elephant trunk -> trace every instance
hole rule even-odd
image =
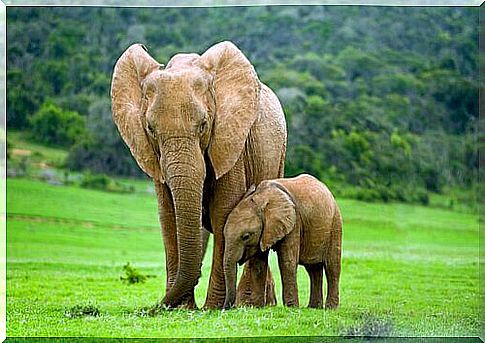
[[[176,161],[172,162],[168,158],[166,166],[167,183],[172,193],[174,204],[177,232],[178,260],[178,269],[175,281],[163,300],[163,304],[169,307],[177,307],[190,296],[196,285],[201,274],[202,254],[202,203],[203,183],[205,176],[205,166],[202,156],[200,161],[193,157],[196,155],[189,152],[186,154],[192,158],[186,160],[179,151],[177,154]]]
[[[226,246],[223,265],[225,279],[226,291],[226,295],[224,304],[222,309],[228,309],[234,307],[236,298],[237,269],[237,263],[242,256],[243,251],[240,249]]]

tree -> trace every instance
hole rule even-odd
[[[85,131],[85,119],[76,112],[70,111],[66,111],[56,105],[50,101],[46,101],[41,107],[29,120],[31,126],[32,138],[37,141],[48,144],[64,146],[70,146],[80,137],[84,135]]]

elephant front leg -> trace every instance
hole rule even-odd
[[[286,306],[293,307],[291,306],[297,307],[299,306],[299,302],[297,282],[297,262],[290,258],[284,254],[278,254],[278,262],[280,270],[283,289],[283,302]]]
[[[210,309],[223,307],[226,291],[223,267],[224,240],[223,231],[226,220],[229,214],[239,201],[246,191],[246,186],[244,174],[244,165],[240,158],[233,169],[216,181],[213,187],[213,196],[209,203],[210,222],[214,236],[213,253],[212,266],[208,290],[206,300],[204,307]]]
[[[224,247],[223,243],[222,230],[214,230],[213,256],[212,261],[212,266],[207,295],[205,303],[204,308],[209,309],[213,309],[222,308],[224,302],[226,289],[225,288],[225,283],[223,269],[223,265],[219,262],[223,261],[223,253]]]
[[[300,243],[298,230],[293,230],[291,233],[278,243],[277,248],[278,261],[283,289],[283,303],[287,306],[292,306],[299,307],[299,300],[297,282],[297,270],[299,259],[299,251]]]
[[[178,268],[178,256],[177,239],[175,215],[172,197],[170,191],[166,185],[156,182],[155,185],[159,208],[159,214],[165,251],[166,263],[165,262],[166,272],[166,293],[168,292],[175,282]],[[181,303],[180,307],[191,309],[196,307],[194,293],[192,290]]]

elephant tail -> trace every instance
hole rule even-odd
[[[332,228],[333,228],[335,233],[339,232],[341,236],[343,224],[343,220],[338,206],[336,205],[332,224]]]
[[[341,254],[342,240],[343,220],[339,209],[336,204],[334,215],[332,221],[332,229],[330,243],[330,248],[327,252],[327,259],[330,256],[337,254],[340,258]]]

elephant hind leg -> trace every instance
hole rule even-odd
[[[271,286],[268,287],[267,281],[268,275],[268,252],[264,252],[249,259],[244,265],[244,269],[237,288],[236,303],[238,305],[261,307],[266,306],[268,299],[266,291],[271,291]],[[274,286],[273,288],[273,297],[274,295]]]
[[[330,309],[339,307],[339,284],[341,269],[341,250],[342,228],[342,221],[339,209],[337,207],[334,219],[333,219],[332,243],[325,257],[324,264],[327,283],[327,295],[325,307]]]
[[[326,261],[325,260],[324,266],[327,282],[327,293],[325,307],[329,309],[337,308],[339,304],[339,283],[341,268],[341,264],[340,253],[332,253]]]
[[[277,305],[276,295],[275,290],[275,285],[272,274],[268,265],[265,287],[265,305],[269,306],[273,306]]]
[[[308,307],[313,308],[323,308],[323,263],[319,263],[317,264],[305,265],[305,268],[309,275],[310,279],[311,286],[310,293],[310,297]]]

